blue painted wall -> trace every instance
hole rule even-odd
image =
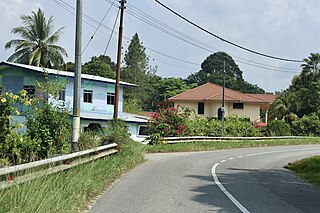
[[[81,112],[90,113],[104,113],[113,114],[114,109],[114,105],[107,105],[107,92],[114,92],[115,84],[94,80],[81,79],[81,95],[80,102],[81,100],[80,108]],[[23,89],[23,86],[30,85],[35,85],[36,80],[39,81],[44,81],[44,74],[39,72],[34,71],[25,69],[12,67],[8,67],[0,70],[0,76],[2,76],[2,92],[8,92],[17,93]],[[69,106],[70,111],[73,105],[73,89],[74,77],[60,76],[50,74],[49,77],[51,79],[67,80],[67,83],[65,91],[66,97],[66,101]],[[84,90],[93,90],[93,99],[92,103],[84,103],[83,98]],[[123,86],[120,87],[119,102],[119,113],[122,113],[123,105]]]

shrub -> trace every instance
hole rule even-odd
[[[228,116],[227,118],[226,116],[225,127],[225,136],[242,137],[247,137],[260,136],[261,134],[259,130],[253,127],[253,126],[249,120],[245,118],[243,118],[236,116]]]
[[[113,143],[117,143],[119,148],[121,148],[122,145],[130,141],[131,141],[130,134],[124,121],[120,120],[113,120],[108,122],[108,126],[101,134],[101,140],[103,144]]]
[[[195,119],[191,120],[188,122],[186,122],[185,129],[185,135],[192,136],[221,136],[221,122],[218,120],[212,119],[208,119],[198,116]]]
[[[288,124],[283,120],[274,120],[270,122],[269,121],[267,128],[267,132],[268,136],[287,136],[291,135],[291,129],[289,124]]]
[[[309,115],[305,115],[300,119],[292,123],[292,132],[294,135],[303,136],[320,136],[320,116],[315,113],[313,113]]]
[[[174,136],[180,136],[184,135],[185,131],[185,127],[186,123],[190,121],[190,116],[192,112],[192,110],[188,108],[183,108],[185,107],[180,108],[179,105],[177,108],[173,108],[173,107],[162,109],[158,112],[154,114],[150,122],[149,123],[149,130],[152,135],[157,134],[161,137]]]
[[[85,150],[101,146],[101,140],[98,133],[94,131],[86,131],[81,133],[79,139],[78,138],[80,152],[82,150]]]

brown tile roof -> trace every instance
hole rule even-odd
[[[212,83],[207,83],[200,86],[169,98],[169,101],[176,101],[180,100],[187,101],[221,101],[222,97],[222,86],[217,85]],[[225,88],[225,101],[244,102],[258,103],[271,104],[275,98],[276,97],[275,95],[263,94],[245,94],[231,89]]]

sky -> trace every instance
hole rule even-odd
[[[150,65],[157,66],[157,75],[164,77],[185,77],[201,69],[201,63],[211,54],[218,51],[223,51],[231,55],[242,71],[245,80],[262,88],[268,92],[282,91],[288,87],[293,77],[301,71],[301,63],[282,61],[260,56],[243,50],[224,42],[186,22],[163,7],[154,0],[127,0],[124,16],[123,41],[123,52],[125,52],[133,35],[137,32],[149,58]],[[258,52],[277,57],[298,60],[306,58],[312,53],[320,52],[320,0],[314,0],[223,0],[159,0],[164,4],[184,17],[212,33],[232,42]],[[60,40],[58,44],[66,49],[69,57],[64,60],[74,62],[75,36],[75,12],[76,0],[0,0],[0,61],[4,61],[13,53],[13,49],[4,50],[5,43],[12,39],[20,37],[11,33],[11,29],[22,24],[20,16],[29,14],[41,8],[47,18],[53,16],[55,30],[64,27]],[[115,22],[118,8],[111,3],[118,5],[118,0],[83,0],[82,57],[82,63],[89,61],[91,57],[106,53],[116,62],[119,23],[119,19]],[[116,22],[114,34],[110,32]],[[110,44],[106,49],[110,37]]]

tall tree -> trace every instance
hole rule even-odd
[[[234,61],[231,56],[224,52],[217,52],[212,54],[205,59],[201,65],[201,70],[198,72],[192,74],[187,77],[187,83],[196,83],[200,85],[210,82],[220,85],[224,84],[223,83],[223,79],[224,71],[225,69],[225,79],[226,87],[246,93],[264,93],[264,90],[255,85],[251,84],[252,83],[247,82],[243,79],[242,72],[238,66]],[[225,68],[224,66],[225,63]]]
[[[145,48],[140,41],[139,37],[137,33],[135,33],[129,45],[128,49],[125,53],[124,59],[125,65],[124,69],[122,71],[121,75],[123,80],[126,81],[137,84],[144,81],[149,67],[148,66],[149,59],[145,52]]]
[[[299,117],[303,117],[304,115],[308,115],[314,112],[320,112],[320,75],[319,71],[320,67],[320,53],[311,53],[308,58],[304,59],[305,63],[301,65],[302,69],[301,73],[293,78],[290,86],[289,87],[287,92],[290,94],[292,103],[300,107],[291,108],[291,111],[298,115]]]
[[[145,51],[145,48],[140,41],[139,37],[136,32],[129,45],[128,49],[125,53],[124,59],[125,65],[121,72],[121,76],[122,80],[132,83],[136,84],[140,87],[132,89],[126,89],[125,94],[124,92],[126,104],[130,104],[130,102],[138,103],[142,110],[148,110],[151,106],[151,100],[154,88],[153,89],[153,84],[155,77],[156,68],[149,67],[149,59]]]
[[[303,69],[303,73],[305,73],[311,75],[311,78],[319,80],[320,78],[320,53],[311,53],[309,57],[305,59],[304,60],[305,63],[301,65]]]
[[[25,15],[20,17],[22,21],[23,26],[16,27],[11,30],[12,33],[21,36],[21,39],[14,39],[6,43],[5,48],[6,49],[13,47],[15,47],[15,52],[7,59],[10,61],[37,66],[49,67],[49,68],[61,66],[64,62],[63,56],[67,57],[67,53],[65,49],[55,44],[59,41],[62,31],[63,27],[59,28],[57,31],[53,32],[53,20],[52,15],[47,21],[42,10],[39,8],[37,12],[32,11],[31,15]]]

